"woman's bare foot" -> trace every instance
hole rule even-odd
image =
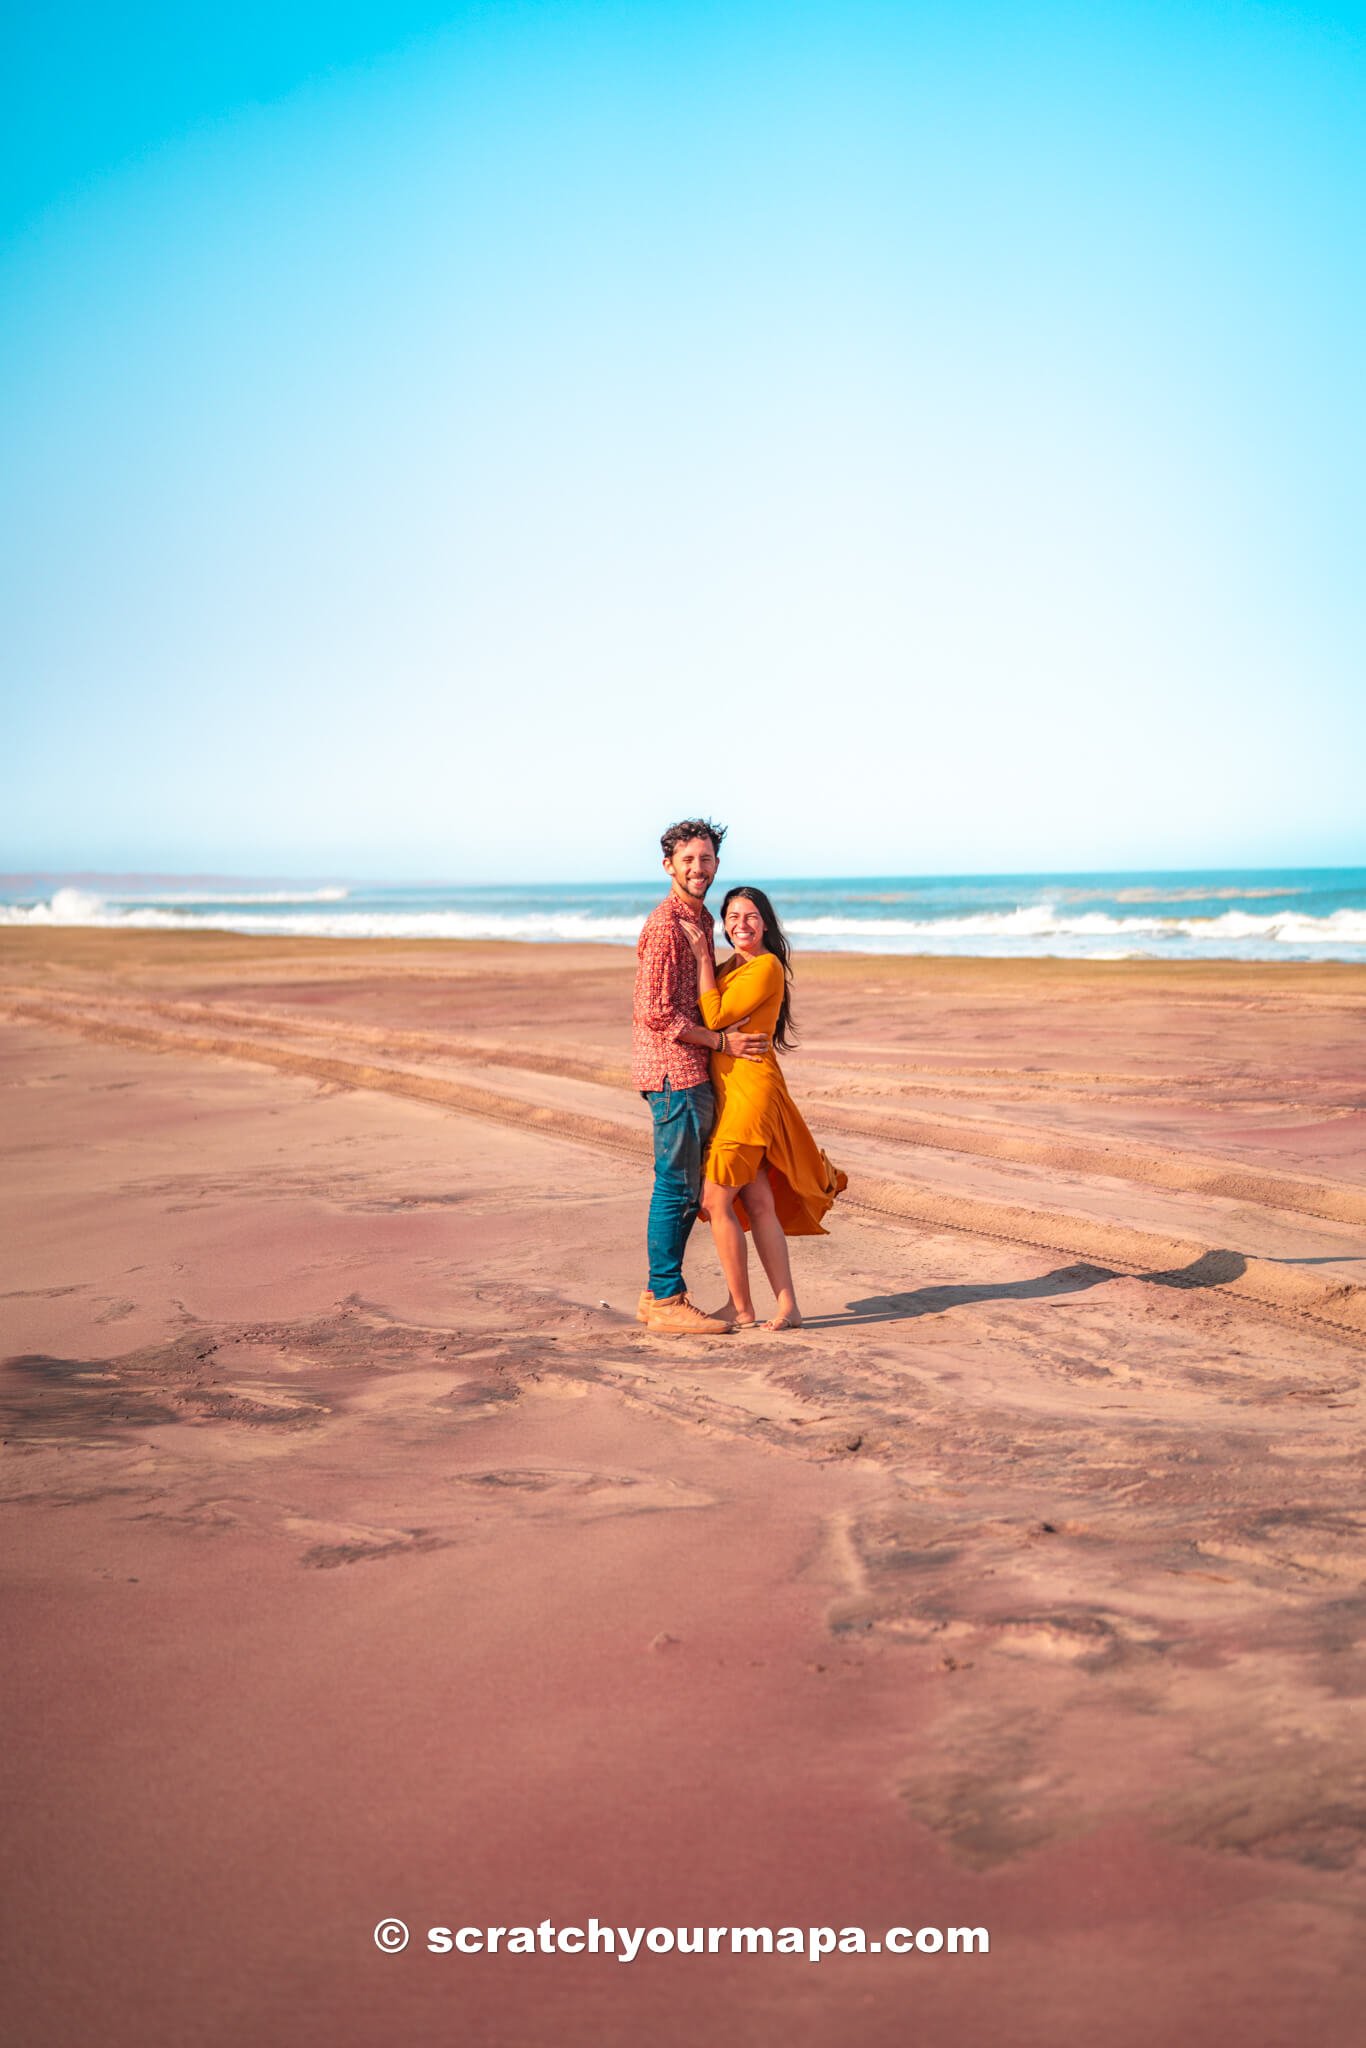
[[[728,1298],[724,1306],[710,1312],[714,1317],[731,1323],[735,1328],[748,1328],[757,1326],[757,1319],[751,1304],[742,1309],[737,1307],[732,1299]]]
[[[777,1332],[803,1328],[803,1319],[795,1303],[784,1304],[780,1302],[777,1307],[773,1316],[762,1325],[764,1329],[771,1332]]]

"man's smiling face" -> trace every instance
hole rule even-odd
[[[671,855],[665,858],[663,864],[671,879],[674,892],[690,902],[701,904],[717,872],[718,860],[710,838],[702,836],[680,843]]]

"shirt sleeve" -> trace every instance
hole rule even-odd
[[[703,992],[699,999],[704,1021],[711,1030],[723,1030],[736,1026],[776,991],[776,986],[782,979],[782,965],[772,954],[764,954],[733,971],[716,990]]]
[[[645,929],[640,942],[634,1004],[635,1022],[675,1043],[684,1029],[697,1024],[697,1013],[684,1005],[687,995],[682,954],[687,943],[669,927],[655,927]]]

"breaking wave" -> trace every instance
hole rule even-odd
[[[1181,938],[1215,941],[1249,939],[1281,944],[1366,943],[1366,911],[1342,909],[1321,918],[1293,912],[1267,914],[1231,911],[1209,918],[1116,917],[1106,913],[1060,914],[1052,904],[1044,904],[1008,911],[916,920],[888,919],[796,918],[786,921],[786,929],[793,934],[813,938],[879,937],[891,939],[928,938],[954,939],[967,938]]]
[[[75,887],[58,888],[50,900],[30,906],[0,906],[0,924],[184,931],[212,929],[246,933],[335,938],[464,939],[635,943],[642,919],[634,916],[612,917],[572,911],[521,914],[436,909],[423,911],[354,910],[342,913],[237,911],[229,915],[229,906],[345,900],[350,892],[280,893],[232,896],[124,897],[111,901]],[[171,905],[209,905],[204,914]]]
[[[343,886],[327,886],[313,889],[283,889],[259,891],[178,890],[173,892],[120,892],[116,899],[119,904],[182,906],[194,905],[223,906],[341,902],[349,899],[351,891]]]
[[[936,916],[904,917],[849,914],[853,907],[879,899],[849,891],[841,908],[822,915],[795,914],[784,920],[791,937],[813,949],[866,952],[938,952],[1030,955],[1058,953],[1088,957],[1166,956],[1285,957],[1287,949],[1308,949],[1319,958],[1359,959],[1366,950],[1366,910],[1346,906],[1318,916],[1289,907],[1272,911],[1229,909],[1210,916],[1157,916],[1149,906],[1128,916],[1105,911],[1080,912],[1054,902]],[[295,890],[170,890],[97,893],[78,886],[61,886],[40,902],[0,904],[0,925],[138,930],[218,930],[297,937],[634,943],[643,917],[620,891],[613,906],[531,909],[524,902],[551,891],[521,890],[517,907],[449,907],[449,897],[477,892],[428,891],[448,901],[422,907],[377,904],[374,893],[335,886]]]

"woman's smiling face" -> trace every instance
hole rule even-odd
[[[746,897],[738,896],[731,901],[724,914],[724,925],[727,937],[738,953],[755,956],[763,950],[764,927],[763,920],[756,906]]]

